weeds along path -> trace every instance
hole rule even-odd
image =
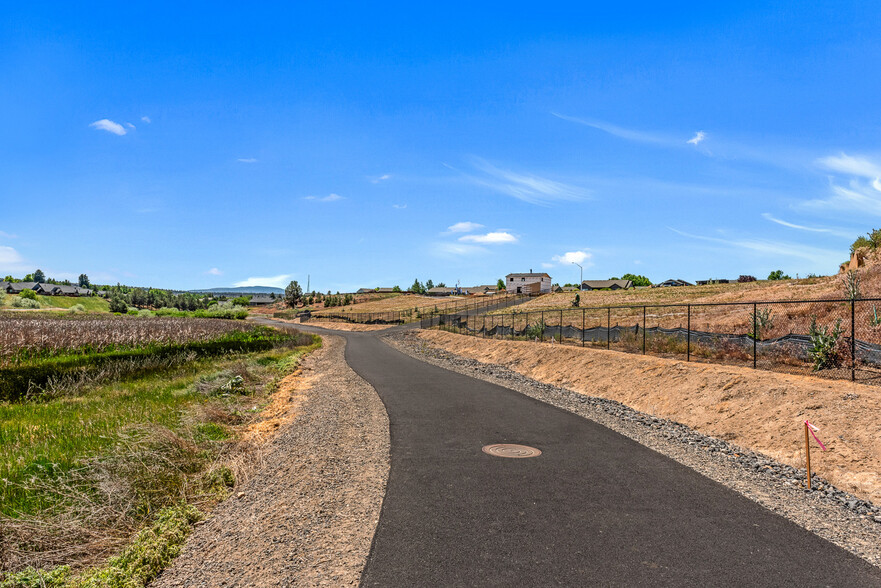
[[[253,476],[212,513],[211,518],[196,528],[177,561],[151,585],[157,587],[226,586],[342,586],[358,584],[376,526],[388,476],[389,424],[384,407],[375,391],[346,365],[344,355],[345,341],[340,337],[324,335],[324,347],[304,360],[296,385],[289,389],[292,414],[273,413],[269,427],[278,429]]]

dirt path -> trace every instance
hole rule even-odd
[[[385,410],[375,391],[345,364],[343,338],[325,335],[323,348],[305,360],[298,385],[291,391],[286,409],[273,402],[270,428],[278,424],[278,431],[263,458],[264,465],[202,524],[196,528],[177,561],[151,585],[158,587],[227,586],[357,586],[370,548],[388,478],[389,424]]]

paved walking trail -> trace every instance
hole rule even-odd
[[[390,418],[391,466],[387,491],[371,553],[361,581],[363,586],[432,586],[465,585],[494,586],[604,585],[777,586],[881,586],[881,570],[686,467],[596,423],[504,388],[418,361],[389,347],[374,333],[340,333],[347,338],[346,361],[378,391]],[[480,448],[492,443],[515,443],[539,448],[543,455],[528,459],[505,459],[484,454]]]

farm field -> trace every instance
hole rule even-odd
[[[0,380],[8,385],[9,375],[32,370],[39,375],[56,374],[41,387],[28,389],[14,401],[0,401],[0,525],[5,530],[0,572],[71,564],[75,570],[102,564],[105,558],[131,542],[135,531],[160,520],[152,545],[132,544],[131,549],[162,552],[183,539],[170,522],[182,521],[177,528],[186,530],[200,511],[227,496],[238,475],[248,468],[237,439],[252,423],[283,377],[295,370],[299,357],[321,344],[318,337],[245,324],[240,321],[115,317],[90,318],[0,317],[0,332],[4,357],[0,365]],[[119,573],[139,574],[145,571],[133,568]]]

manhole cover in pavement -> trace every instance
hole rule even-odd
[[[539,456],[542,452],[536,448],[522,445],[512,444],[493,444],[482,447],[482,451],[492,456],[510,458],[529,458]]]

